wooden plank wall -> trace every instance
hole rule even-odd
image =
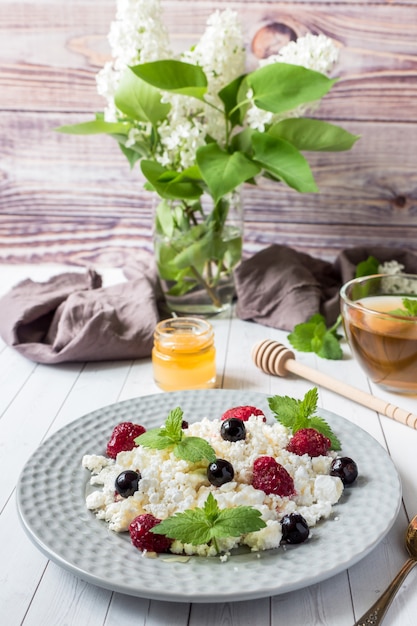
[[[203,31],[208,15],[215,9],[234,8],[240,12],[245,27],[250,67],[259,58],[279,49],[292,36],[323,33],[335,39],[341,50],[337,72],[341,80],[323,102],[316,116],[342,125],[362,137],[351,152],[313,155],[310,159],[321,193],[302,195],[281,186],[265,183],[260,189],[245,189],[245,252],[251,253],[274,242],[286,244],[324,258],[333,258],[342,247],[379,244],[417,250],[417,9],[416,0],[324,0],[291,2],[247,1],[162,0],[165,20],[177,50],[190,46]],[[95,75],[109,55],[106,36],[115,14],[115,0],[25,0],[0,0],[0,262],[70,262],[76,264],[96,263],[120,266],[139,255],[151,252],[151,202],[142,185],[139,169],[131,171],[114,142],[106,137],[73,137],[53,132],[56,126],[86,120],[103,107],[103,100],[96,94]]]

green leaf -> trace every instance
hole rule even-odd
[[[336,451],[341,450],[341,443],[337,436],[335,435],[330,427],[324,419],[318,416],[312,416],[309,421],[309,427],[316,429],[319,432],[329,439],[331,443],[331,449]]]
[[[155,228],[157,233],[164,234],[167,238],[171,239],[173,235],[175,226],[174,218],[169,201],[168,202],[165,198],[161,199],[156,208],[155,215]]]
[[[176,539],[184,543],[195,545],[208,544],[212,540],[211,527],[208,525],[206,517],[202,509],[195,509],[193,510],[187,510],[183,512],[167,518],[152,528],[151,532],[164,535],[172,539]]]
[[[407,318],[408,317],[413,317],[417,316],[417,300],[412,299],[408,298],[402,298],[402,304],[404,308],[401,308],[389,311],[390,314],[399,316]]]
[[[147,431],[135,439],[135,444],[151,448],[160,449],[164,449],[175,446],[177,444],[183,439],[184,434],[181,427],[183,414],[182,410],[178,407],[170,411],[164,425],[161,428],[153,429]]]
[[[215,143],[211,143],[200,147],[197,151],[197,163],[213,198],[216,203],[225,195],[234,190],[247,180],[255,176],[260,172],[261,168],[250,160],[243,154],[239,152],[235,152],[231,154],[224,151]]]
[[[178,268],[183,269],[193,266],[200,270],[202,270],[206,260],[215,257],[213,242],[213,236],[208,232],[203,238],[196,240],[193,239],[190,231],[190,244],[185,247],[181,246],[181,250],[175,257],[174,261]],[[199,230],[201,227],[196,227],[191,230]]]
[[[260,108],[275,113],[281,113],[295,108],[302,104],[319,100],[329,91],[336,81],[318,72],[299,66],[283,63],[274,63],[260,68],[247,75],[246,82],[253,91],[253,97],[255,104]]]
[[[167,419],[166,419],[164,427],[161,428],[161,432],[168,437],[169,437],[175,442],[180,442],[183,436],[182,425],[183,415],[183,411],[178,407],[169,412]]]
[[[267,170],[279,178],[289,186],[300,192],[305,193],[317,192],[318,190],[308,163],[304,156],[291,144],[285,140],[273,137],[269,135],[258,132],[254,132],[252,138],[254,153],[254,159]]]
[[[281,396],[277,395],[267,399],[271,410],[282,425],[288,428],[292,429],[294,421],[294,416],[299,414],[299,400],[286,396]]]
[[[178,457],[191,463],[195,463],[201,460],[205,459],[209,462],[213,462],[216,458],[216,455],[211,445],[202,438],[189,436],[185,436],[174,448],[174,454]]]
[[[135,444],[154,449],[172,449],[174,453],[177,457],[192,463],[204,460],[213,461],[216,457],[214,450],[207,441],[201,438],[197,437],[186,436],[182,428],[183,411],[178,407],[170,411],[164,425],[159,428],[149,430],[144,433],[135,439]]]
[[[126,147],[123,143],[119,142],[119,146],[122,152],[127,159],[132,170],[136,162],[141,158],[141,154],[135,150]]]
[[[241,113],[238,107],[238,96],[240,88],[245,77],[244,76],[240,76],[224,87],[218,94],[225,106],[225,112],[231,122],[233,127],[241,123]]]
[[[178,513],[164,520],[152,528],[151,532],[164,535],[172,539],[176,539],[182,543],[195,545],[208,544],[212,542],[216,545],[216,539],[241,536],[250,532],[255,532],[265,527],[266,523],[262,520],[260,511],[250,506],[241,506],[220,510],[212,493],[209,494],[203,508],[197,508]]]
[[[315,414],[317,410],[318,396],[317,388],[313,388],[307,392],[302,400],[298,400],[285,396],[275,396],[268,398],[268,404],[275,418],[284,426],[289,429],[294,433],[303,428],[313,428],[331,440],[331,448],[335,450],[341,450],[341,445],[339,440],[325,420],[321,417]]]
[[[197,199],[202,195],[203,189],[196,182],[178,177],[177,172],[172,172],[170,177],[165,182],[163,178],[170,172],[158,163],[152,160],[142,159],[140,165],[143,174],[160,197],[170,199]]]
[[[276,138],[284,139],[292,144],[300,151],[342,151],[351,149],[355,142],[359,139],[359,135],[353,135],[347,131],[340,127],[320,120],[304,118],[288,118],[274,125],[268,130],[268,134]]]
[[[131,68],[133,72],[143,80],[156,88],[187,96],[194,97],[204,101],[204,96],[207,90],[207,78],[201,67],[176,60],[160,60],[156,61],[137,65]]]
[[[376,274],[378,273],[380,263],[375,257],[371,255],[365,260],[357,264],[355,274],[355,278]]]
[[[288,340],[293,347],[302,352],[313,352],[322,358],[335,360],[339,360],[343,358],[343,352],[339,342],[341,336],[337,334],[336,329],[340,322],[340,318],[338,318],[337,323],[332,327],[328,329],[326,325],[326,319],[320,314],[315,314],[306,322],[297,324],[288,336]]]
[[[172,441],[169,437],[162,435],[160,427],[156,429],[151,429],[142,434],[134,440],[137,445],[141,445],[148,448],[157,449],[165,449],[169,447],[174,445]]]
[[[122,75],[115,97],[115,104],[120,111],[129,117],[136,120],[144,122],[149,122],[153,125],[162,120],[165,119],[171,107],[169,104],[161,102],[161,95],[160,91],[139,78],[129,67]]]
[[[131,123],[115,123],[107,122],[101,119],[97,119],[95,120],[72,125],[67,125],[61,126],[55,129],[58,132],[69,134],[81,135],[100,134],[112,134],[110,135],[118,134],[127,135],[131,127]]]
[[[405,308],[410,316],[417,316],[417,299],[406,298],[402,298],[402,303]]]
[[[309,417],[315,413],[317,409],[318,399],[318,391],[316,387],[314,387],[306,392],[305,396],[299,403],[299,408],[300,412],[305,419],[309,419]]]

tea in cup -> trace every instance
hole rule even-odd
[[[370,379],[390,391],[408,393],[417,393],[417,275],[404,274],[388,275],[384,274],[361,277],[347,282],[340,290],[340,301],[343,324],[347,339],[353,354]]]

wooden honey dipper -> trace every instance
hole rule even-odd
[[[353,401],[376,411],[386,416],[413,428],[417,430],[417,415],[389,403],[380,398],[374,396],[296,361],[293,352],[282,344],[272,340],[262,340],[255,345],[252,350],[252,357],[257,367],[264,371],[265,373],[284,377],[290,372],[330,390]]]

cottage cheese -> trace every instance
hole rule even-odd
[[[234,480],[219,487],[212,486],[206,476],[206,462],[192,464],[177,458],[171,451],[150,449],[140,446],[130,451],[119,453],[115,460],[100,455],[85,455],[82,462],[84,467],[91,472],[90,486],[93,490],[86,496],[86,505],[98,518],[106,521],[113,532],[126,532],[131,521],[138,515],[149,513],[160,519],[164,519],[178,512],[203,506],[211,491],[221,508],[243,505],[257,508],[266,524],[265,528],[240,538],[228,538],[220,540],[219,548],[226,553],[241,543],[256,551],[279,547],[282,535],[280,520],[286,514],[298,511],[312,528],[319,520],[330,516],[333,506],[342,496],[343,484],[340,478],[328,475],[334,454],[312,458],[307,455],[299,456],[285,449],[290,437],[290,431],[279,423],[268,424],[263,421],[262,416],[251,416],[245,424],[247,433],[244,441],[230,442],[223,440],[220,434],[221,421],[205,419],[190,424],[185,434],[206,439],[214,449],[217,457],[226,459],[234,466]],[[296,495],[285,497],[266,494],[251,485],[252,467],[256,457],[273,456],[293,477]],[[138,491],[128,498],[115,497],[115,479],[125,469],[133,469],[141,473]],[[208,545],[194,546],[174,541],[170,552],[190,554],[210,555],[215,553],[214,548]]]

